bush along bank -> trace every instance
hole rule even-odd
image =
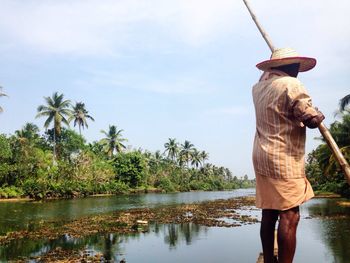
[[[101,194],[123,194],[137,192],[147,192],[151,191],[166,192],[201,190],[209,191],[253,187],[255,183],[246,176],[239,178],[233,175],[229,169],[204,162],[208,159],[208,153],[198,151],[186,141],[182,146],[176,143],[177,151],[172,151],[170,146],[165,145],[165,150],[163,154],[158,151],[154,153],[142,150],[130,150],[122,149],[118,151],[109,149],[110,144],[105,144],[103,140],[87,144],[85,138],[73,130],[62,128],[60,136],[56,143],[53,141],[52,130],[48,130],[45,134],[40,136],[38,132],[24,136],[18,131],[12,136],[0,135],[0,198],[9,198],[28,197],[36,199],[55,198],[69,198]]]

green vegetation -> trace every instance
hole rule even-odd
[[[350,101],[350,94],[349,94],[345,96],[341,99],[339,105],[340,103],[339,107],[340,105],[340,110],[341,112],[348,111],[347,107],[346,109],[347,105],[349,105]]]
[[[103,137],[98,141],[88,143],[81,133],[82,129],[88,128],[87,120],[95,121],[86,110],[84,102],[79,102],[72,106],[70,100],[65,100],[63,95],[56,92],[50,97],[44,97],[46,103],[38,107],[37,117],[45,117],[44,127],[46,131],[41,135],[39,127],[32,123],[26,123],[21,130],[15,131],[13,135],[0,134],[0,198],[7,198],[28,196],[35,199],[50,198],[65,198],[98,194],[113,194],[140,191],[164,191],[168,192],[198,190],[220,190],[254,186],[254,181],[249,180],[247,176],[239,179],[233,175],[229,169],[205,163],[209,156],[207,152],[197,150],[191,142],[186,140],[182,145],[172,138],[164,144],[165,150],[152,153],[141,149],[135,150],[125,146],[126,139],[123,135],[123,130],[119,129],[114,125],[110,125],[107,131],[101,130]],[[71,120],[79,129],[79,133],[69,128]]]
[[[94,121],[94,118],[88,114],[88,112],[85,108],[85,104],[81,102],[77,102],[75,106],[73,108],[73,112],[69,120],[70,121],[74,119],[74,128],[78,123],[79,131],[80,136],[81,134],[81,128],[85,129],[84,128],[84,127],[88,128],[87,119]]]
[[[339,165],[326,143],[324,142],[320,145],[308,155],[306,170],[309,179],[314,189],[321,192],[331,192],[339,194],[343,196],[350,197],[350,188]],[[347,106],[350,101],[350,94],[341,99],[340,102],[340,115],[341,119],[332,123],[329,130],[344,156],[349,163],[350,159],[350,111]]]

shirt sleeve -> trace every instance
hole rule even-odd
[[[295,78],[291,78],[287,84],[287,96],[289,108],[292,114],[298,121],[303,123],[307,120],[312,118],[318,115],[317,111],[312,105],[312,101],[306,90],[300,81]]]

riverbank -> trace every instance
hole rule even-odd
[[[145,188],[141,188],[129,189],[129,191],[125,193],[104,193],[100,194],[82,195],[84,196],[79,195],[68,197],[53,197],[42,199],[30,198],[29,196],[25,197],[8,198],[4,198],[0,197],[0,203],[7,202],[28,202],[42,200],[56,200],[71,199],[75,198],[96,197],[104,197],[120,195],[134,194],[155,193],[163,193],[167,192],[162,189],[156,188]],[[342,196],[340,195],[335,193],[322,191],[315,191],[315,197],[313,198],[339,198]],[[192,192],[201,191],[203,190],[190,190],[186,192]],[[227,190],[222,190],[225,191],[234,190],[236,189],[225,189]],[[181,191],[179,191],[175,191],[171,193],[177,193]]]
[[[119,196],[124,195],[143,194],[154,193],[158,194],[163,193],[170,193],[193,192],[201,192],[203,191],[208,192],[212,192],[216,190],[199,190],[201,189],[182,191],[178,190],[169,192],[165,191],[164,189],[151,187],[140,187],[138,188],[130,188],[124,191],[117,192],[113,193],[110,192],[106,193],[99,193],[81,194],[74,192],[70,195],[66,196],[51,196],[43,198],[38,198],[37,196],[33,197],[29,196],[7,197],[0,196],[0,203],[9,202],[9,203],[14,202],[26,202],[41,201],[60,200],[64,200],[84,198],[93,197],[98,197]],[[226,191],[239,190],[234,188],[229,188],[222,190],[218,191]],[[250,189],[249,187],[247,188],[238,188],[241,189]]]
[[[313,192],[315,193],[315,198],[340,198],[341,196],[340,194],[332,193],[334,192],[318,191]]]
[[[101,195],[111,195],[141,193],[163,193],[178,192],[201,191],[215,191],[232,190],[240,188],[250,188],[256,186],[248,180],[241,180],[246,183],[241,187],[235,183],[222,181],[218,182],[210,182],[209,184],[195,180],[180,184],[171,183],[163,178],[163,181],[167,181],[167,183],[156,185],[142,185],[133,187],[120,181],[111,181],[102,183],[68,180],[52,181],[48,180],[40,181],[26,181],[25,185],[17,186],[10,186],[0,187],[0,200],[23,200],[28,199],[39,200],[62,199],[76,198],[83,197]]]

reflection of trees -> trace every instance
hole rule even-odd
[[[329,248],[333,255],[333,262],[341,263],[345,263],[349,262],[350,254],[350,226],[349,222],[350,218],[350,207],[340,206],[336,204],[336,200],[325,200],[325,203],[319,204],[314,205],[309,207],[309,212],[311,216],[321,216],[319,225],[320,235],[322,239],[324,244]]]
[[[164,240],[166,244],[167,242],[170,246],[171,247],[175,247],[178,240],[178,235],[179,231],[178,230],[178,226],[174,224],[169,224],[167,230],[167,235],[165,235]]]
[[[126,235],[106,234],[104,235],[98,235],[88,236],[81,238],[73,238],[67,235],[65,235],[55,240],[31,240],[25,239],[15,240],[6,245],[0,246],[0,262],[15,259],[21,256],[27,257],[30,256],[38,256],[47,253],[55,248],[59,247],[65,250],[86,250],[91,253],[102,253],[104,258],[112,262],[117,262],[117,255],[123,254],[123,250],[120,245],[127,240],[136,238],[139,235]]]
[[[116,256],[117,252],[121,253],[119,252],[123,249],[119,246],[123,241],[121,236],[114,234],[105,234],[100,236],[96,236],[96,241],[94,242],[89,243],[93,250],[99,252],[103,254],[104,259],[109,261],[114,262],[117,260],[115,256]]]
[[[317,203],[307,208],[310,215],[311,216],[327,216],[346,215],[350,215],[350,207],[342,206],[341,206],[336,203],[340,200],[338,199],[328,199],[324,200],[321,200],[322,202]]]
[[[0,246],[0,261],[4,260],[13,259],[22,256],[37,256],[48,252],[55,248],[60,247],[63,249],[69,249],[76,250],[84,248],[88,244],[95,242],[96,236],[87,237],[83,239],[81,238],[73,238],[67,235],[65,235],[60,238],[53,240],[36,240],[24,239],[14,240],[9,243],[5,245]]]
[[[104,258],[108,262],[118,262],[125,257],[122,256],[125,254],[125,248],[121,245],[126,243],[130,240],[139,239],[139,233],[128,234],[122,235],[124,234],[116,234],[108,233],[110,234],[106,234],[99,236],[95,236],[97,241],[89,243],[89,248],[90,248],[94,251],[100,253],[102,253]]]
[[[19,256],[24,255],[28,255],[34,252],[39,251],[45,249],[46,245],[46,242],[42,241],[41,242],[35,241],[37,242],[30,241],[20,240],[16,242],[12,242],[9,244],[1,245],[0,248],[0,262],[5,262],[9,259],[13,259]]]
[[[142,233],[122,234],[115,234],[109,233],[107,234],[95,235],[79,238],[75,238],[65,235],[55,240],[31,240],[25,239],[15,240],[3,246],[0,246],[0,261],[12,260],[17,258],[20,256],[26,257],[33,256],[39,256],[45,254],[58,247],[71,250],[85,250],[90,254],[102,253],[105,260],[111,262],[118,262],[125,256],[125,249],[124,245],[131,241],[139,240]],[[169,245],[170,248],[175,248],[179,243],[184,242],[188,245],[192,243],[195,238],[199,236],[199,234],[207,231],[207,227],[189,223],[184,224],[169,224],[165,225],[161,224],[152,224],[149,228],[149,232],[143,233],[142,235],[155,235],[159,237],[164,237],[164,242]]]
[[[116,236],[112,234],[105,234],[104,238],[104,242],[105,244],[103,254],[106,260],[112,260],[113,256],[113,245],[116,244],[116,240],[117,240]]]
[[[169,244],[170,248],[175,248],[177,244],[183,240],[185,241],[187,245],[190,245],[195,237],[198,237],[201,232],[205,232],[207,231],[207,227],[198,225],[191,223],[185,223],[183,224],[174,224],[164,225],[164,236],[165,234],[164,239],[165,243]]]
[[[27,220],[27,218],[31,218],[33,214],[37,214],[41,212],[38,203],[31,202],[31,206],[24,202],[12,202],[14,203],[9,202],[5,202],[0,204],[0,235],[3,235],[9,232],[21,229],[22,230],[31,230],[35,229],[38,224],[38,219],[35,225],[32,221],[34,220]]]
[[[47,221],[56,221],[60,224],[62,220],[69,220],[82,217],[82,216],[98,214],[122,209],[126,209],[143,205],[145,202],[145,195],[126,196],[122,195],[121,196],[103,197],[104,198],[95,197],[67,200],[56,200],[37,202],[4,202],[0,203],[0,235],[4,235],[8,232],[20,230],[32,230],[40,226]]]

